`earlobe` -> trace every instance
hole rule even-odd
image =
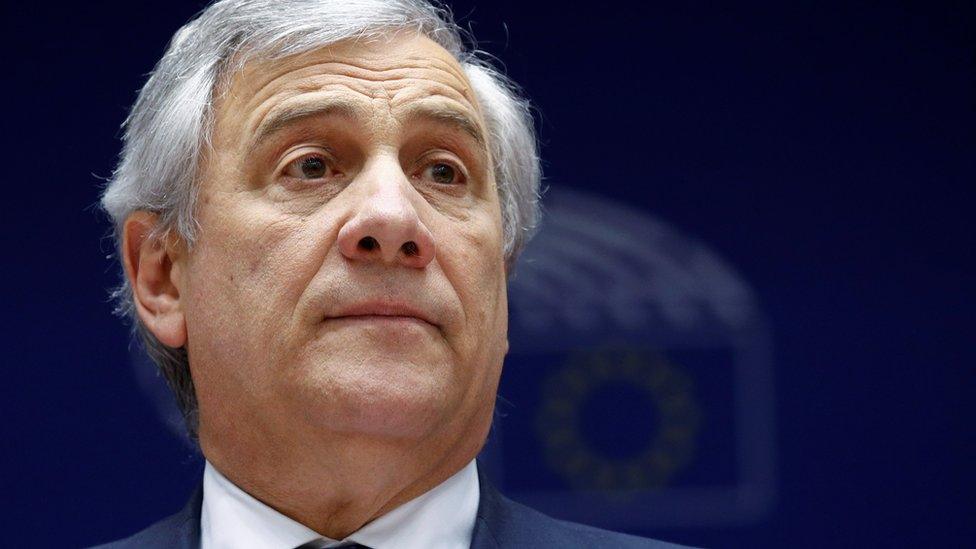
[[[122,245],[122,259],[126,275],[132,289],[136,313],[150,332],[163,344],[175,348],[184,346],[187,339],[186,324],[180,300],[179,259],[171,245],[163,239],[154,236],[153,231],[158,220],[156,214],[137,210],[127,218],[123,226]]]

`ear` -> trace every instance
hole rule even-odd
[[[157,214],[137,210],[127,218],[123,226],[122,258],[126,275],[133,292],[135,310],[142,322],[161,343],[170,347],[177,348],[184,346],[187,340],[186,322],[181,305],[180,255],[176,255],[179,248],[167,238],[155,238],[152,233],[158,221]]]

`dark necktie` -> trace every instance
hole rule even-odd
[[[324,549],[330,542],[320,539],[316,540],[313,540],[298,546],[294,549]],[[332,549],[370,549],[369,547],[356,543],[349,543],[333,547]]]

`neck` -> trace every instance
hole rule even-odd
[[[366,524],[437,486],[461,469],[476,456],[481,444],[427,451],[415,442],[396,440],[379,441],[363,437],[332,434],[328,440],[308,441],[301,445],[268,443],[259,445],[252,442],[235,444],[201,431],[201,446],[208,461],[233,483],[260,501],[322,535],[337,540],[345,538]]]

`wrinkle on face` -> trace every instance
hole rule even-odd
[[[371,58],[368,54],[351,57],[345,54],[352,47],[359,46],[354,40],[346,42],[289,59],[287,63],[282,63],[278,60],[250,64],[239,76],[242,80],[250,80],[255,83],[249,87],[252,96],[271,95],[266,91],[283,78],[294,79],[298,90],[314,89],[315,76],[326,73],[340,77],[349,77],[356,81],[378,82],[402,80],[419,71],[432,71],[446,74],[435,81],[453,88],[462,96],[468,96],[470,92],[466,77],[455,61],[431,56],[426,54],[397,60],[395,65],[385,65],[388,56],[383,53]],[[323,62],[318,61],[323,53],[331,59]],[[275,68],[268,70],[269,65]],[[392,37],[391,42],[398,38]]]
[[[397,60],[395,66],[381,47],[375,55],[363,54],[358,43],[351,41],[284,60],[258,61],[249,64],[233,78],[219,101],[218,108],[253,113],[246,127],[237,128],[237,135],[250,135],[273,106],[297,95],[331,89],[343,89],[368,99],[384,99],[390,111],[417,99],[418,92],[430,96],[440,95],[459,104],[463,108],[471,111],[483,126],[483,116],[466,77],[460,67],[446,51],[432,57],[429,49],[420,54],[404,56],[406,67]],[[389,39],[391,43],[403,36],[395,36]],[[323,63],[323,55],[330,60]]]

